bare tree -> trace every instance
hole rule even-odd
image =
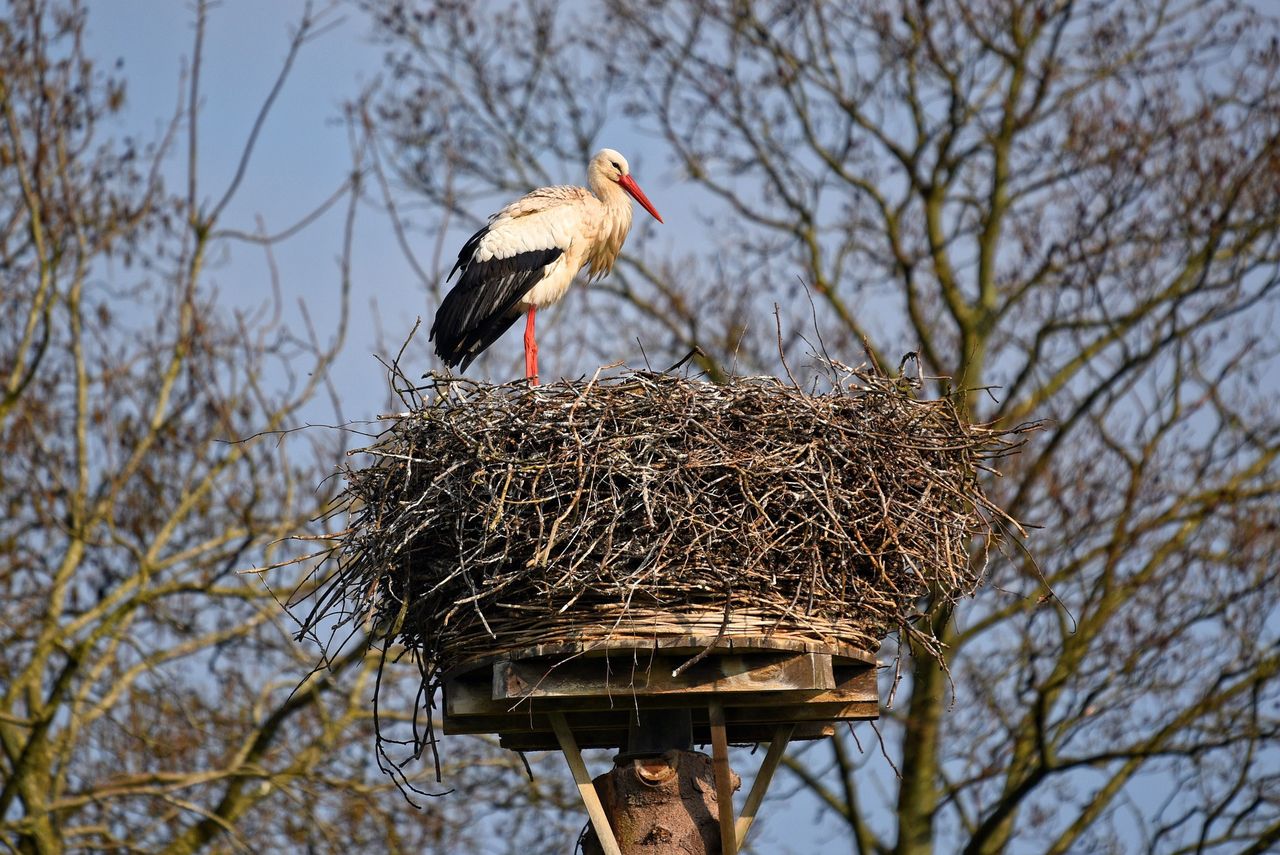
[[[316,669],[317,649],[299,644],[274,592],[307,591],[309,567],[288,568],[262,578],[239,571],[288,559],[299,551],[289,538],[314,532],[336,489],[329,477],[348,437],[288,431],[328,404],[327,371],[343,347],[351,279],[351,244],[367,149],[353,124],[352,166],[322,207],[275,231],[226,222],[230,202],[245,189],[252,151],[298,55],[325,26],[328,11],[305,11],[291,35],[279,77],[265,95],[229,185],[210,191],[200,178],[202,61],[210,2],[194,6],[195,35],[181,100],[166,134],[151,144],[109,135],[106,120],[125,100],[124,81],[103,71],[82,43],[87,10],[76,0],[19,0],[0,15],[0,584],[0,848],[12,852],[113,851],[456,851],[504,826],[513,840],[536,840],[541,831],[490,817],[482,824],[471,801],[455,798],[447,810],[414,810],[373,761],[370,697],[373,666],[358,639]],[[341,313],[337,328],[322,331],[287,306],[271,253],[330,206],[342,212],[331,296]],[[268,295],[258,306],[224,305],[207,272],[232,252],[260,252]],[[463,743],[445,771],[452,786],[509,789],[520,762],[469,750]],[[552,789],[519,791],[520,803],[555,795]],[[413,709],[410,698],[382,715],[395,719]],[[173,162],[180,164],[176,190],[163,180]]]
[[[532,0],[495,9],[463,4],[399,2],[371,5],[390,63],[376,114],[384,157],[409,193],[430,203],[421,225],[444,230],[458,217],[487,213],[489,197],[574,173],[605,131],[627,121],[655,141],[632,162],[674,168],[690,207],[666,215],[676,229],[703,221],[700,241],[632,241],[621,273],[572,305],[591,320],[576,347],[605,356],[637,356],[619,343],[639,333],[650,356],[675,357],[700,344],[709,370],[777,370],[772,304],[778,304],[788,353],[822,345],[847,359],[866,351],[888,371],[910,350],[974,418],[1007,424],[1046,418],[1046,430],[988,490],[1038,530],[1026,544],[1040,568],[1016,544],[977,600],[957,610],[921,608],[948,649],[952,680],[930,660],[900,649],[904,676],[882,732],[894,770],[844,736],[788,758],[792,773],[845,824],[855,852],[1143,851],[1266,851],[1279,840],[1280,649],[1277,645],[1280,414],[1275,407],[1280,249],[1280,20],[1261,6],[1231,0],[836,2],[625,0],[572,6]]]

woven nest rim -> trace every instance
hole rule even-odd
[[[820,393],[774,378],[736,378],[722,384],[671,374],[638,372],[531,387],[522,382],[496,386],[433,374],[424,387],[395,374],[396,389],[407,409],[365,449],[371,465],[349,468],[340,511],[351,517],[330,555],[330,573],[298,635],[312,635],[321,623],[372,627],[386,661],[393,644],[401,645],[422,672],[418,703],[431,706],[446,672],[544,645],[596,646],[617,639],[711,638],[710,648],[741,635],[800,641],[857,651],[865,662],[887,632],[905,632],[916,650],[941,659],[941,644],[929,634],[916,603],[928,593],[949,602],[972,594],[980,583],[992,541],[1019,524],[988,500],[977,473],[1017,448],[1032,425],[1005,431],[964,422],[950,398],[922,399],[917,382],[826,361],[827,391]],[[628,632],[625,615],[660,606],[674,629]],[[437,741],[429,722],[409,740],[417,754]],[[730,626],[750,602],[763,616],[750,627]]]

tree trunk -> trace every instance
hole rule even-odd
[[[641,757],[620,753],[611,771],[597,777],[594,782],[623,855],[717,855],[722,852],[712,758],[701,752],[673,749],[659,756]],[[585,855],[602,855],[603,851],[593,830],[589,828],[582,844]],[[733,790],[740,786],[740,777],[732,774]]]

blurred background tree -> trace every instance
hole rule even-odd
[[[921,609],[950,650],[950,673],[889,643],[881,656],[902,657],[880,733],[885,753],[846,734],[792,753],[787,768],[845,830],[853,852],[1268,851],[1280,838],[1280,650],[1277,646],[1280,412],[1275,405],[1280,238],[1280,22],[1269,5],[1219,0],[942,0],[911,2],[632,0],[576,4],[529,0],[515,4],[364,2],[387,49],[387,79],[365,102],[383,203],[414,218],[399,221],[424,282],[438,294],[453,242],[504,200],[539,184],[575,180],[590,153],[633,126],[632,167],[651,187],[657,170],[683,185],[674,200],[651,192],[678,239],[642,222],[614,276],[568,297],[559,322],[549,319],[543,350],[569,374],[622,357],[664,365],[700,345],[709,373],[780,372],[779,346],[795,366],[815,347],[852,362],[866,354],[888,371],[913,350],[940,394],[959,394],[972,418],[1006,425],[1046,418],[1047,428],[987,489],[1016,516],[1039,527],[1027,544],[1040,566],[1010,542],[984,593],[958,611]]]
[[[336,484],[326,480],[352,436],[291,429],[336,406],[328,372],[342,360],[351,293],[379,293],[351,267],[361,219],[386,215],[432,312],[459,240],[501,203],[539,184],[579,181],[587,156],[602,144],[621,147],[670,225],[638,223],[623,264],[605,281],[573,291],[541,329],[543,367],[572,376],[621,358],[665,366],[698,345],[709,375],[781,371],[779,347],[797,371],[812,349],[894,370],[908,350],[979,421],[1049,423],[986,489],[1035,530],[1026,548],[1009,542],[984,592],[954,613],[920,608],[950,650],[950,674],[887,643],[886,712],[878,730],[794,748],[776,795],[805,794],[842,852],[1269,851],[1280,839],[1279,541],[1276,292],[1280,276],[1280,22],[1268,5],[1227,0],[849,2],[449,0],[344,4],[386,53],[384,73],[351,102],[349,158],[324,205],[277,230],[234,219],[254,150],[289,94],[283,84],[338,10],[303,6],[280,72],[221,184],[211,183],[202,81],[210,3],[193,7],[194,38],[172,121],[151,140],[125,136],[111,120],[129,96],[124,80],[85,47],[86,16],[111,8],[65,0],[13,0],[0,15],[0,841],[7,850],[542,852],[567,849],[580,822],[554,757],[527,783],[519,759],[473,738],[450,740],[443,755],[449,797],[413,811],[373,759],[369,664],[349,645],[321,672],[272,595],[312,583],[305,567],[239,575],[299,554],[291,536],[319,534]],[[329,283],[282,280],[274,253],[298,239],[339,257]],[[262,298],[244,307],[218,288],[212,271],[251,252],[261,259]],[[337,306],[338,322],[317,331],[287,297],[297,292]],[[507,341],[477,364],[506,379],[519,347]],[[788,834],[759,845],[812,852],[811,839]],[[403,771],[429,790],[428,762]],[[758,837],[789,808],[775,802]]]
[[[331,410],[327,373],[343,346],[351,282],[350,260],[366,143],[353,128],[350,167],[335,175],[329,205],[338,211],[338,259],[330,282],[308,285],[338,310],[337,327],[318,331],[285,298],[297,289],[277,277],[272,251],[311,222],[315,210],[274,234],[230,221],[227,207],[245,188],[245,169],[295,60],[332,21],[332,11],[304,11],[282,47],[284,61],[226,183],[211,189],[204,179],[201,115],[208,82],[201,75],[210,2],[193,6],[194,36],[181,99],[167,128],[152,142],[121,136],[112,120],[127,98],[126,82],[85,50],[88,7],[72,0],[14,0],[0,17],[0,850],[29,853],[75,851],[232,852],[468,851],[501,832],[533,842],[552,828],[561,840],[572,832],[540,815],[538,827],[520,832],[520,815],[505,826],[489,805],[454,796],[447,811],[414,811],[372,758],[371,667],[355,644],[316,672],[317,649],[298,644],[274,591],[307,590],[309,567],[275,570],[267,583],[238,571],[298,555],[288,537],[316,532],[336,487],[328,480],[349,439],[342,434],[289,434],[307,412]],[[446,757],[452,787],[511,791],[521,763],[471,740]],[[248,307],[235,305],[215,286],[214,273],[234,251],[262,258],[260,296]],[[554,778],[546,788],[518,788],[505,799],[515,805],[557,796]],[[431,769],[408,772],[422,782]]]

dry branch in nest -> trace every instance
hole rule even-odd
[[[421,701],[429,705],[444,671],[473,658],[545,643],[729,632],[847,645],[874,651],[887,633],[913,624],[923,595],[944,602],[972,594],[980,582],[993,532],[1010,521],[984,497],[977,474],[987,460],[1010,451],[1018,437],[965,423],[948,400],[924,400],[903,380],[827,363],[828,392],[817,394],[772,378],[749,378],[718,384],[668,374],[632,372],[604,381],[576,381],[531,388],[523,382],[496,386],[443,377],[409,393],[408,408],[363,453],[369,464],[346,471],[345,509],[350,523],[333,554],[334,571],[305,623],[368,621],[389,647],[398,642],[422,669]],[[432,739],[415,736],[417,751]]]

